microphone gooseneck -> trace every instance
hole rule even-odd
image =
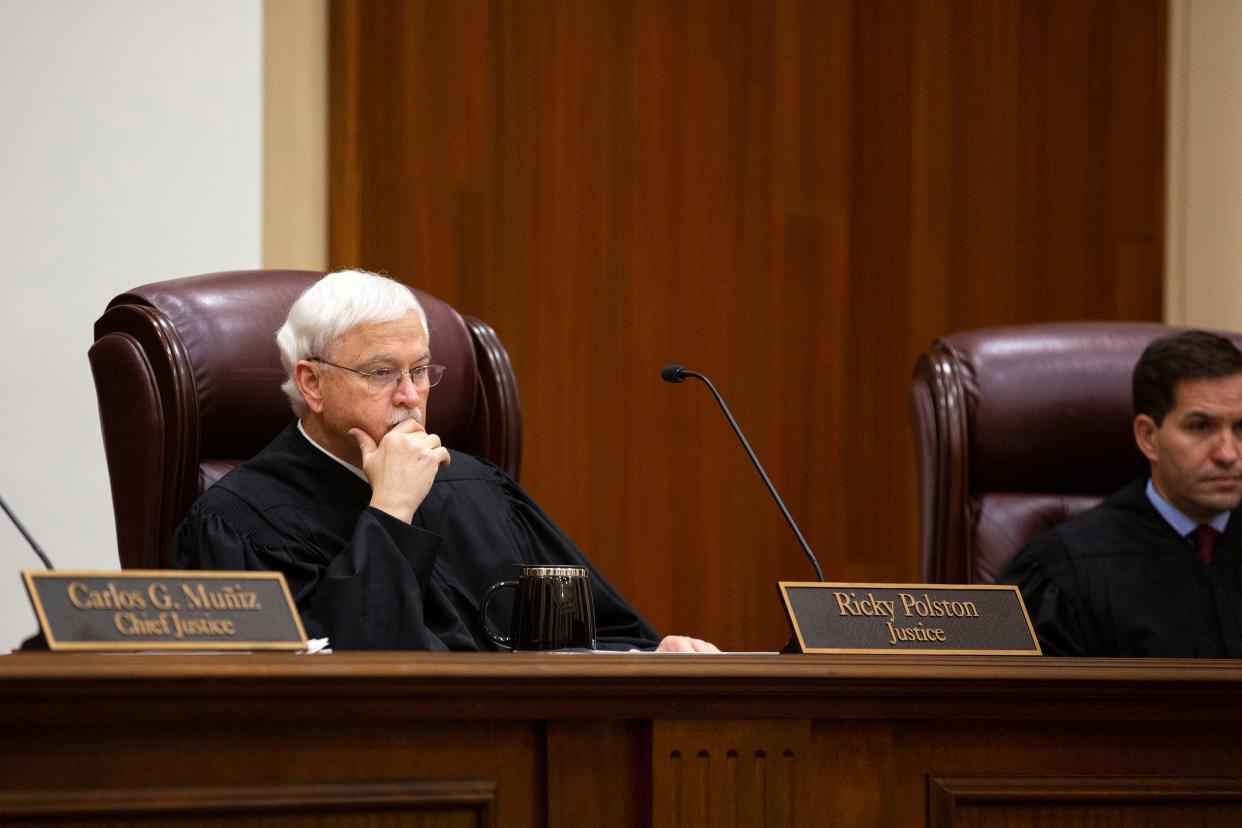
[[[53,570],[54,568],[50,560],[4,501],[0,496],[0,506],[25,539],[48,570]]]
[[[716,400],[767,488],[793,532],[804,553],[815,571],[818,581],[824,582],[825,578],[819,563],[748,442],[722,397],[708,378],[700,373],[687,369],[680,365],[673,364],[664,367],[661,371],[661,378],[668,383],[682,383],[687,376],[697,378],[705,384]]]

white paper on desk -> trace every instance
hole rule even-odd
[[[673,651],[626,650],[590,650],[583,648],[581,649],[566,649],[546,651],[524,651],[528,652],[536,652],[573,655],[584,654],[613,655],[653,655],[657,656],[676,655],[779,655],[777,651],[731,651],[709,652]]]

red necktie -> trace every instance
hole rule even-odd
[[[1195,529],[1194,536],[1196,551],[1199,558],[1204,564],[1210,564],[1216,540],[1221,533],[1209,524],[1200,524]]]

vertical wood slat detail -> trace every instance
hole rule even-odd
[[[795,806],[810,774],[811,722],[802,720],[757,722],[664,720],[652,723],[652,801],[657,825],[681,828],[696,826],[769,826],[776,828],[805,824],[806,816],[795,814]],[[687,774],[688,763],[693,770]]]

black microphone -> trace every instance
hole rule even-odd
[[[686,371],[681,365],[668,365],[661,369],[661,377],[664,381],[675,384],[683,382],[686,376]]]
[[[44,564],[49,571],[55,569],[49,559],[4,501],[0,496],[0,506],[32,548],[36,554]]]
[[[712,393],[728,420],[734,431],[795,535],[805,554],[813,567],[820,582],[825,581],[822,570],[816,558],[782,500],[768,477],[761,464],[721,396],[707,377],[699,373],[674,364],[666,366],[661,370],[661,377],[664,381],[675,384],[683,382],[687,377],[693,377],[702,381]]]

